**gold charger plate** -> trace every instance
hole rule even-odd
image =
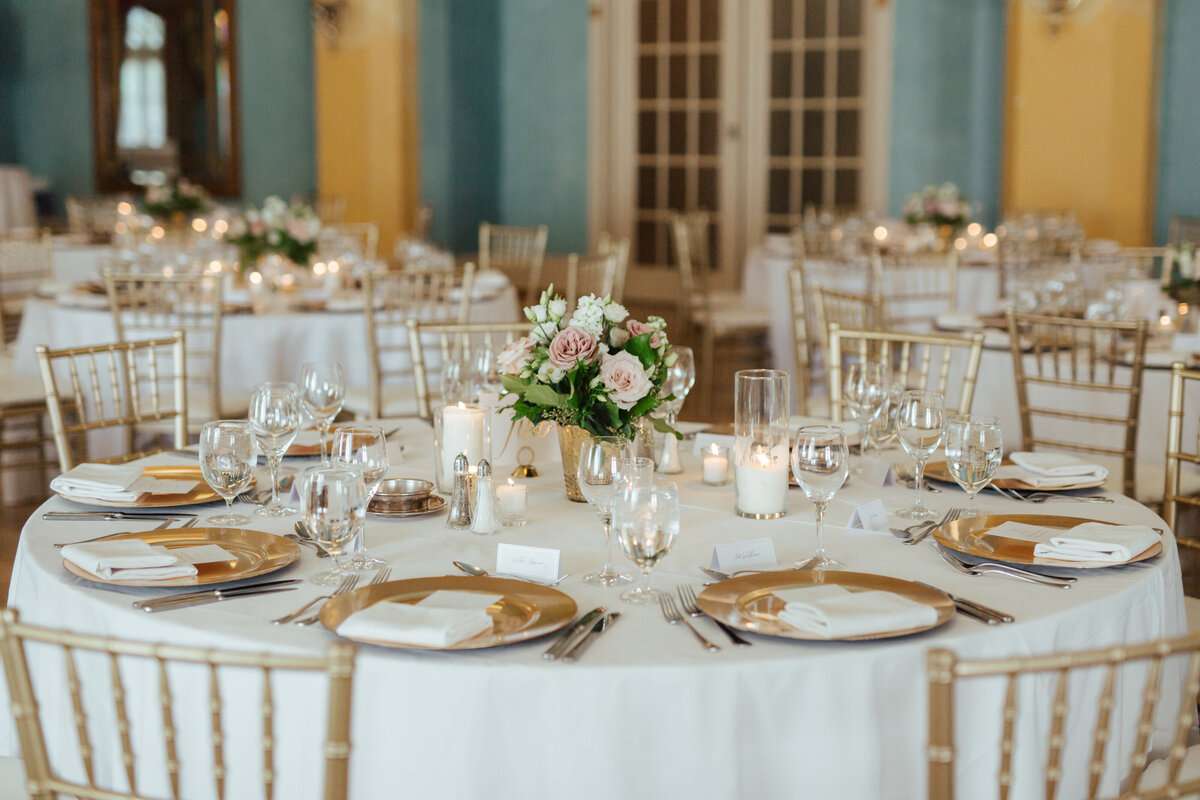
[[[197,480],[198,485],[185,494],[154,494],[144,493],[134,502],[120,502],[89,497],[85,495],[69,494],[56,491],[59,496],[69,501],[94,506],[118,508],[161,508],[205,503],[220,499],[219,495],[210,487],[204,479],[199,466],[174,466],[160,465],[144,467],[143,474],[163,479]]]
[[[945,594],[925,586],[898,578],[858,572],[785,570],[741,576],[718,582],[704,589],[698,597],[699,606],[707,615],[740,630],[772,636],[811,641],[854,641],[879,639],[910,635],[937,627],[949,621],[955,613],[954,603]],[[852,591],[878,590],[891,592],[933,607],[937,612],[937,620],[931,625],[831,639],[796,629],[778,620],[778,614],[785,604],[771,593],[775,590],[818,584],[835,584]]]
[[[992,484],[1002,489],[1012,489],[1024,491],[1055,492],[1062,492],[1080,489],[1102,487],[1105,483],[1105,479],[1093,479],[1050,486],[1034,486],[1017,479],[1009,478],[993,479]],[[944,461],[930,462],[926,465],[925,477],[937,481],[957,485],[950,473],[947,463]],[[1013,466],[1015,462],[1005,459],[1000,466]]]
[[[1050,515],[991,515],[957,520],[934,529],[933,536],[938,543],[956,552],[985,560],[1023,566],[1040,566],[1094,569],[1110,567],[1145,560],[1159,555],[1162,551],[1162,542],[1157,542],[1143,552],[1124,562],[1099,562],[1067,561],[1033,556],[1035,546],[1033,542],[992,535],[988,532],[1003,523],[1009,521],[1066,530],[1083,523],[1105,522],[1101,520]]]
[[[298,444],[294,441],[292,445],[284,452],[284,457],[305,457],[318,456],[322,455],[321,443],[318,437],[317,443],[303,444]],[[317,428],[308,428],[300,430],[300,433],[318,433],[319,437],[319,432]],[[332,441],[332,430],[329,437]]]
[[[447,504],[446,498],[432,493],[425,507],[418,509],[406,511],[380,509],[374,500],[368,507],[369,513],[386,518],[403,518],[428,515],[436,513],[444,509]]]
[[[110,585],[145,587],[181,587],[207,585],[234,581],[274,572],[290,564],[298,558],[300,550],[297,542],[266,532],[233,528],[193,527],[116,534],[99,541],[140,539],[153,546],[162,546],[168,549],[205,545],[219,545],[235,557],[230,561],[197,564],[197,575],[159,580],[107,580],[91,574],[64,558],[63,565],[73,575],[93,582]]]
[[[352,614],[380,602],[416,603],[438,589],[504,595],[502,599],[487,609],[493,620],[493,629],[445,648],[449,650],[469,650],[499,646],[541,637],[561,629],[573,619],[577,610],[576,602],[562,591],[525,581],[491,577],[441,576],[393,581],[361,588],[353,592],[334,597],[324,605],[320,613],[321,623],[333,633]],[[404,649],[439,650],[443,648],[404,644],[369,639],[355,638],[357,642]]]

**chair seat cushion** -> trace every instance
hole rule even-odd
[[[5,374],[0,374],[0,404],[5,405],[14,404],[45,403],[45,395],[41,379],[36,376]]]
[[[716,334],[735,331],[767,330],[770,326],[770,315],[765,308],[737,305],[713,305],[708,308],[699,310],[694,316],[694,321],[698,326],[711,327]]]

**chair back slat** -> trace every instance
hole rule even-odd
[[[817,334],[818,340],[822,347],[828,347],[828,330],[830,325],[837,324],[843,329],[854,330],[881,330],[887,327],[885,322],[883,298],[877,294],[865,294],[835,290],[816,284],[813,289],[816,300],[818,327]]]
[[[1183,492],[1181,484],[1186,464],[1200,465],[1200,449],[1189,450],[1184,447],[1185,391],[1189,385],[1193,387],[1200,385],[1200,371],[1186,369],[1183,363],[1175,363],[1172,367],[1169,401],[1164,495],[1162,516],[1169,528],[1175,531],[1177,543],[1190,547],[1200,546],[1195,539],[1183,536],[1177,525],[1180,504],[1200,508],[1200,497]],[[1197,415],[1193,412],[1192,419]]]
[[[408,320],[408,337],[419,416],[427,420],[432,419],[433,399],[442,396],[444,387],[439,384],[437,393],[433,391],[429,377],[429,369],[456,361],[460,362],[477,347],[486,345],[496,357],[509,343],[530,333],[530,324],[526,322],[500,323],[428,323],[417,320]],[[438,362],[431,360],[430,353],[438,355]]]
[[[1013,755],[1015,747],[1015,728],[1018,711],[1017,676],[1014,672],[1008,676],[1005,690],[1000,743],[1000,764],[997,779],[1001,800],[1008,800],[1013,781]]]
[[[88,718],[82,697],[81,686],[73,648],[64,646],[63,651],[68,690],[71,697],[73,714],[80,755],[88,780],[94,782],[94,749],[91,743],[88,727]]]
[[[616,279],[617,257],[615,253],[580,256],[574,253],[568,255],[567,273],[567,289],[565,297],[568,309],[575,309],[579,297],[590,294],[599,298],[612,297]]]
[[[541,284],[544,258],[548,235],[548,226],[527,227],[494,225],[487,222],[481,222],[479,228],[479,267],[480,271],[499,270],[504,272],[519,286],[524,286],[525,304],[531,305],[536,303],[542,289]]]
[[[923,330],[927,328],[930,317],[940,312],[952,310],[956,307],[958,260],[957,252],[953,250],[946,254],[883,256],[875,252],[871,258],[873,291],[883,298],[887,327],[897,330]]]
[[[137,795],[136,768],[136,760],[132,744],[132,737],[125,686],[119,663],[117,654],[109,652],[109,665],[112,697],[117,719],[117,730],[121,747],[122,761],[131,793]]]
[[[263,669],[262,673],[263,693],[261,706],[262,712],[263,781],[264,785],[264,793],[266,800],[273,800],[274,796],[275,773],[274,766],[274,704],[273,691],[270,670]]]
[[[808,322],[809,318],[808,307],[811,303],[805,290],[804,270],[795,264],[788,272],[789,300],[791,314],[793,349],[796,376],[799,388],[798,406],[800,415],[808,415],[808,403],[812,388],[811,370],[813,363],[811,349],[815,344],[809,338],[815,336],[816,330],[810,331]]]
[[[1091,755],[1089,766],[1089,800],[1096,798],[1106,762],[1107,747],[1110,740],[1110,723],[1114,701],[1116,678],[1116,664],[1110,664],[1106,670],[1105,679],[1098,702],[1098,713],[1093,732]]]
[[[226,767],[224,757],[224,730],[222,720],[222,706],[217,665],[209,663],[209,696],[210,730],[212,757],[212,773],[217,792],[218,800],[224,800],[226,789]]]
[[[1148,658],[1150,665],[1143,685],[1141,709],[1137,723],[1135,745],[1131,755],[1130,784],[1136,786],[1146,766],[1151,739],[1154,729],[1154,716],[1160,695],[1160,683],[1164,658],[1164,653],[1158,653]]]
[[[1168,754],[1168,783],[1176,783],[1179,779],[1180,769],[1187,751],[1189,736],[1195,722],[1195,708],[1183,706],[1178,709],[1174,736]],[[1191,697],[1200,696],[1200,653],[1193,653],[1189,659],[1184,694]]]
[[[1052,704],[1051,730],[1048,746],[1048,754],[1045,772],[1046,778],[1046,798],[1055,798],[1057,789],[1062,777],[1062,753],[1064,748],[1065,722],[1069,712],[1068,689],[1068,671],[1064,669],[1057,674],[1054,700]]]
[[[178,800],[180,790],[179,767],[179,761],[177,749],[177,733],[174,721],[173,696],[170,689],[166,666],[167,661],[160,657],[156,659],[158,669],[159,699],[163,725],[163,735],[165,754],[165,763],[173,799]]]

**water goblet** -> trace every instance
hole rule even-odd
[[[621,460],[634,458],[630,442],[622,437],[604,436],[593,436],[583,444],[577,470],[577,476],[580,489],[586,499],[599,515],[603,526],[606,543],[606,558],[601,570],[584,576],[585,583],[607,587],[630,582],[631,578],[617,569],[612,561],[612,538],[611,534],[612,502],[621,483]]]
[[[323,465],[330,465],[330,460],[326,445],[330,425],[342,408],[345,392],[345,384],[341,365],[336,362],[307,362],[302,365],[301,388],[303,404],[310,417],[317,423],[320,434],[321,456]]]
[[[674,354],[674,360],[667,369],[667,373],[660,391],[661,396],[672,398],[663,403],[660,408],[667,424],[674,428],[679,414],[688,394],[695,383],[696,378],[694,354],[691,348],[682,346],[673,346],[667,360]],[[680,460],[678,440],[674,435],[666,434],[657,472],[668,474],[680,473],[684,470]]]
[[[886,364],[872,361],[850,363],[846,368],[843,395],[852,416],[859,425],[862,432],[862,449],[864,456],[871,443],[872,426],[886,410],[888,400],[890,383],[890,370]]]
[[[368,506],[376,493],[389,467],[386,436],[380,427],[372,426],[345,426],[335,429],[331,453],[332,460],[338,465],[355,466],[361,470],[366,491]],[[349,565],[353,570],[368,571],[384,565],[386,561],[365,552],[365,520],[360,534],[356,539],[353,547],[355,554]]]
[[[679,531],[680,510],[678,492],[674,482],[660,479],[647,482],[629,482],[619,491],[613,503],[613,533],[623,553],[641,568],[642,575],[638,585],[621,594],[621,600],[631,603],[658,603],[660,592],[649,586],[649,577],[652,567],[668,553]]]
[[[945,451],[948,470],[955,481],[968,495],[968,509],[961,517],[975,517],[979,513],[974,504],[976,495],[990,483],[999,468],[1002,458],[1002,433],[998,418],[967,415],[954,415],[947,421]]]
[[[897,414],[897,431],[902,446],[914,462],[915,489],[916,493],[913,505],[895,512],[900,517],[916,520],[928,519],[937,516],[936,512],[925,506],[922,501],[921,492],[924,480],[925,465],[929,458],[942,444],[945,428],[945,414],[944,399],[942,393],[919,390],[909,390],[902,395]]]
[[[360,534],[365,518],[367,501],[366,490],[361,470],[355,467],[335,466],[310,468],[304,475],[301,496],[304,516],[314,542],[330,554],[331,570],[310,576],[309,581],[318,585],[329,586],[339,584],[346,575],[341,563],[347,545]]]
[[[296,386],[289,382],[267,382],[258,385],[251,393],[249,412],[249,422],[258,442],[259,447],[267,459],[270,470],[272,486],[271,500],[268,504],[259,508],[257,514],[265,516],[283,516],[294,513],[296,509],[287,506],[278,498],[278,474],[281,458],[296,437],[299,428],[301,415],[299,394]]]
[[[814,504],[817,548],[813,556],[803,564],[807,568],[817,570],[842,568],[843,564],[829,557],[823,546],[823,523],[826,506],[832,500],[847,478],[849,454],[844,432],[840,428],[829,426],[805,426],[798,429],[792,454],[792,465],[793,473],[808,499]]]
[[[222,526],[235,526],[249,522],[248,516],[233,513],[232,500],[249,486],[253,478],[256,456],[254,448],[254,435],[248,422],[244,420],[218,420],[205,423],[202,427],[199,444],[199,458],[202,475],[208,484],[225,500],[227,505],[225,513],[208,517],[207,522]]]

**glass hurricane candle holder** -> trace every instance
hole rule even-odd
[[[772,519],[785,516],[787,512],[789,461],[789,374],[783,371],[759,369],[739,371],[735,376],[735,428],[734,445],[735,511],[739,516],[756,519]]]

